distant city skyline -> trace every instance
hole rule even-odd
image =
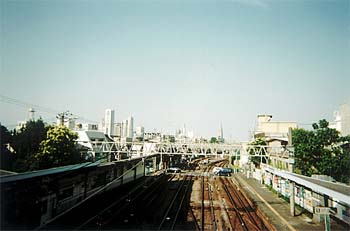
[[[247,141],[249,132],[254,129],[257,114],[272,114],[275,121],[294,121],[302,124],[316,122],[321,118],[333,121],[333,111],[338,110],[339,105],[350,99],[350,24],[350,1],[319,1],[229,0],[147,1],[5,1],[0,1],[0,95],[6,96],[50,109],[35,108],[36,117],[40,116],[47,121],[55,121],[55,115],[50,110],[61,112],[67,111],[98,123],[104,116],[105,108],[115,109],[117,123],[130,116],[134,116],[134,127],[143,126],[146,131],[158,130],[173,133],[185,124],[198,136],[210,137],[218,135],[221,123],[224,131],[224,138]],[[28,108],[2,99],[0,103],[0,124],[11,127],[28,116]]]

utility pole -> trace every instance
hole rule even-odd
[[[59,113],[56,117],[58,120],[57,126],[58,125],[59,126],[63,126],[64,124],[65,112],[61,112],[63,113]]]
[[[290,212],[291,216],[295,216],[295,197],[294,193],[295,187],[295,182],[290,181],[289,183],[290,199]],[[292,145],[292,129],[293,128],[289,127],[288,132],[288,146],[291,147]],[[294,163],[290,163],[292,162],[290,160],[289,163],[290,170],[293,174],[294,168]],[[288,157],[288,161],[290,158],[290,154]]]
[[[57,115],[56,117],[58,120],[58,124],[56,125],[60,126],[64,126],[65,119],[68,118],[68,120],[72,118],[71,116],[74,115],[68,111],[65,112],[62,112]]]

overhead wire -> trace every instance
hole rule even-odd
[[[0,94],[0,101],[11,104],[23,107],[27,107],[34,108],[37,110],[51,114],[55,114],[55,115],[59,113],[59,111],[49,108],[34,104],[30,103],[20,100],[10,97]]]
[[[31,103],[16,99],[2,94],[0,94],[0,101],[6,103],[22,107],[29,108],[33,108],[38,111],[44,112],[49,114],[53,114],[56,115],[60,113],[61,112],[47,107],[46,107]],[[77,116],[78,118],[76,119],[78,119],[89,122],[97,123],[97,121],[86,118],[72,113],[73,116]]]

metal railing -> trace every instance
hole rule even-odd
[[[238,144],[210,143],[181,143],[159,142],[142,142],[138,141],[128,142],[103,142],[99,141],[83,142],[79,142],[79,143],[90,147],[89,153],[97,153],[101,155],[114,155],[116,160],[121,159],[121,155],[125,155],[123,159],[127,158],[140,157],[157,154],[180,155],[193,155],[216,156],[220,155],[225,156],[239,156],[243,155],[264,157],[265,158],[276,157],[284,159],[289,159],[294,158],[294,150],[292,146],[279,145],[275,146]]]

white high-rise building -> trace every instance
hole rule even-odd
[[[126,136],[129,138],[133,138],[133,129],[134,131],[133,126],[133,118],[131,115],[129,118],[128,116],[127,123],[127,132]]]
[[[121,128],[122,134],[121,138],[122,137],[127,137],[128,124],[128,120],[124,120],[123,119]]]
[[[133,117],[131,116],[124,120],[123,120],[120,126],[121,139],[122,138],[133,138],[134,133],[133,124]]]
[[[341,105],[339,109],[340,115],[341,115],[342,123],[341,133],[343,136],[350,135],[350,99],[349,101]]]
[[[350,98],[347,103],[346,101],[344,104],[340,105],[339,110],[334,112],[334,118],[335,116],[334,122],[331,122],[329,126],[331,128],[333,128],[337,130],[341,133],[342,136],[350,135]]]
[[[144,138],[144,127],[140,126],[139,126],[137,127],[136,128],[136,137],[143,138]]]
[[[224,143],[223,130],[222,124],[220,124],[220,126],[218,140],[219,143]]]
[[[114,130],[115,136],[120,137],[122,137],[122,123],[116,123],[115,126]]]
[[[114,136],[114,110],[110,109],[106,109],[105,111],[104,128],[104,133],[109,136]]]
[[[191,141],[194,137],[194,131],[192,130],[188,131],[187,132],[187,136]]]

